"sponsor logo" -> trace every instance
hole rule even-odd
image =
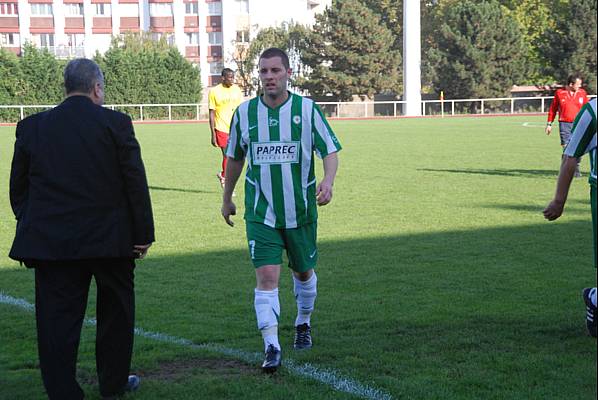
[[[274,164],[295,163],[299,162],[299,156],[300,142],[296,141],[289,142],[262,142],[252,143],[253,164],[259,165],[266,164]]]
[[[277,126],[279,125],[279,121],[276,118],[270,117],[268,119],[268,125],[271,127]]]

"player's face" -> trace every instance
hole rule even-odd
[[[228,72],[224,74],[222,82],[225,87],[229,87],[233,85],[234,83],[234,73],[232,72]]]
[[[271,58],[262,58],[259,62],[259,76],[265,95],[273,98],[277,98],[284,95],[286,93],[288,80],[291,74],[291,69],[286,69],[282,62],[280,57],[273,57]]]
[[[569,84],[569,85],[573,91],[577,91],[582,85],[582,80],[580,79],[575,79],[577,80],[573,83]]]

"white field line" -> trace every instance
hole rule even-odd
[[[364,385],[350,378],[345,377],[334,370],[320,368],[308,363],[300,364],[289,358],[285,358],[283,365],[290,373],[317,381],[331,387],[340,392],[343,392],[363,398],[373,400],[393,400],[392,396],[380,389],[377,389],[367,385]],[[209,343],[199,344],[195,344],[191,340],[157,332],[147,331],[141,328],[135,328],[135,334],[141,337],[161,342],[214,352],[235,358],[248,363],[258,363],[264,355],[260,353],[253,353],[226,347],[216,344]],[[23,299],[15,298],[0,291],[0,304],[12,305],[31,312],[35,310],[34,305]],[[95,326],[97,321],[94,319],[85,319],[85,324]]]
[[[531,122],[525,122],[521,124],[523,125],[521,126],[528,128],[534,128],[545,127],[546,125],[545,123]]]

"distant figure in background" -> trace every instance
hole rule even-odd
[[[564,158],[558,178],[555,196],[543,212],[545,218],[551,221],[559,218],[562,214],[579,156],[590,152],[590,175],[589,179],[593,234],[594,267],[596,267],[598,257],[597,252],[596,233],[598,220],[597,215],[597,161],[596,156],[597,142],[596,97],[583,107],[575,120],[571,138],[564,151]],[[597,332],[596,313],[596,287],[583,289],[582,295],[586,306],[586,322],[588,331],[591,336],[596,337]]]
[[[216,174],[222,188],[224,187],[226,166],[227,159],[225,155],[225,150],[227,145],[231,120],[234,112],[243,99],[242,93],[240,89],[234,82],[234,71],[228,68],[224,68],[221,73],[222,78],[222,82],[209,91],[209,122],[211,134],[211,144],[215,147],[219,147],[222,153],[222,158],[221,171]]]
[[[74,59],[68,63],[64,71],[66,99],[55,108],[28,117],[18,123],[10,177],[10,203],[17,220],[15,237],[9,256],[35,270],[35,300],[38,347],[41,375],[49,399],[72,400],[84,399],[84,394],[76,379],[76,361],[91,279],[95,278],[97,293],[96,365],[100,392],[104,399],[112,399],[139,386],[140,378],[129,373],[133,348],[135,307],[134,284],[135,258],[143,258],[154,239],[154,227],[149,191],[139,145],[135,137],[131,119],[127,115],[102,107],[104,99],[104,77],[98,65],[89,59]]]
[[[580,110],[582,106],[588,102],[587,92],[581,87],[583,82],[580,76],[574,74],[567,77],[567,87],[556,90],[554,98],[549,109],[547,125],[545,129],[546,136],[552,132],[552,124],[558,111],[559,117],[559,132],[561,145],[563,149],[569,143],[573,122]],[[579,177],[581,176],[579,169],[580,158],[576,166],[574,176]]]

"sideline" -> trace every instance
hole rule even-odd
[[[290,373],[317,381],[331,387],[339,392],[343,392],[366,399],[373,400],[392,400],[393,396],[383,391],[360,383],[350,378],[344,377],[334,370],[328,369],[322,369],[308,363],[300,364],[289,358],[284,358],[283,368],[287,369]],[[135,328],[135,335],[160,342],[178,345],[195,349],[205,350],[225,355],[253,364],[260,361],[263,355],[260,353],[253,353],[225,347],[220,345],[211,343],[195,344],[191,340],[157,332],[147,331],[141,328]],[[12,305],[27,311],[31,312],[35,311],[34,305],[28,302],[24,299],[15,298],[6,294],[0,290],[0,304]],[[90,326],[96,326],[96,319],[85,319],[84,324]]]
[[[530,122],[525,122],[521,124],[523,125],[521,126],[528,128],[536,128],[545,127],[546,125],[546,123]]]

